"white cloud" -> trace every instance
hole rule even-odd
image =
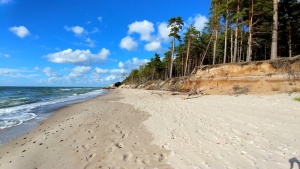
[[[195,24],[194,25],[198,31],[202,31],[205,26],[205,23],[208,22],[208,18],[207,20],[206,16],[199,14],[198,14],[193,18],[189,17],[191,18],[188,19],[191,24]]]
[[[11,2],[13,0],[0,0],[0,4],[3,4]]]
[[[26,36],[30,35],[30,33],[28,29],[24,26],[18,26],[20,27],[15,26],[14,27],[10,27],[9,30],[19,37],[22,38],[26,37]]]
[[[11,56],[8,54],[0,53],[0,57],[10,58],[9,57]]]
[[[94,28],[91,32],[90,30],[90,34],[93,34],[99,32],[99,29],[98,28]]]
[[[45,67],[47,68],[42,69],[42,73],[43,72],[47,75],[45,76],[52,77],[59,77],[60,75],[53,71],[53,69],[49,67]]]
[[[146,20],[139,22],[137,22],[137,21],[133,23],[128,26],[129,28],[129,29],[128,33],[130,34],[135,33],[139,33],[140,35],[140,39],[146,41],[150,41],[151,39],[151,33],[154,32],[154,28],[153,23],[150,22]]]
[[[125,61],[127,62],[119,62],[118,64],[119,68],[115,69],[104,69],[97,67],[95,69],[95,73],[90,77],[94,79],[94,81],[95,81],[103,83],[112,83],[118,81],[122,81],[126,75],[127,74],[133,69],[138,67],[150,61],[146,59],[143,59],[133,58],[130,60]],[[108,76],[106,77],[101,77],[106,74],[108,74]]]
[[[157,41],[152,41],[154,42],[151,42],[145,45],[145,50],[148,51],[156,51],[161,50],[162,46],[161,48],[161,42]]]
[[[20,71],[16,69],[10,69],[4,68],[0,68],[0,75],[17,75]]]
[[[101,74],[105,74],[110,73],[110,70],[108,69],[103,69],[96,67],[95,69],[96,73]]]
[[[83,77],[90,72],[92,68],[91,67],[83,66],[78,66],[74,68],[73,68],[71,73],[68,75],[67,79],[69,79],[70,80],[79,78]]]
[[[39,67],[37,65],[36,68],[35,66],[33,70],[38,71],[39,69]]]
[[[43,80],[40,82],[47,83],[58,83],[56,82],[63,84],[72,83],[72,85],[77,84],[86,84],[92,81],[92,80],[88,78],[89,76],[90,71],[91,73],[92,68],[88,66],[76,66],[76,67],[72,69],[70,73],[67,75],[61,75],[55,72],[52,68],[48,67],[42,69],[42,72],[44,72],[48,78],[47,80]]]
[[[90,39],[91,38],[87,38],[86,41],[88,44],[86,45],[92,48],[95,47],[95,41]]]
[[[64,28],[68,31],[72,31],[74,34],[78,36],[82,35],[85,31],[85,29],[84,28],[79,26],[75,26],[71,27],[65,26]]]
[[[45,56],[50,61],[56,63],[68,63],[78,65],[92,65],[97,63],[101,63],[107,59],[108,55],[110,55],[110,51],[108,49],[102,48],[102,49],[98,54],[94,54],[89,51],[91,50],[78,50],[78,49],[74,51],[71,49],[64,50],[56,53],[52,53]]]
[[[138,45],[139,44],[135,41],[134,40],[132,37],[128,36],[127,36],[121,40],[120,45],[119,43],[120,48],[125,49],[129,51],[136,50],[136,49]]]
[[[119,64],[118,64],[121,69],[131,70],[137,68],[142,65],[150,61],[146,59],[131,58],[133,59],[129,60],[125,61],[127,62],[119,62]]]
[[[122,74],[128,72],[124,69],[103,69],[96,67],[95,70],[96,73],[99,74]]]
[[[38,76],[36,74],[32,74],[33,71],[30,71],[26,68],[14,69],[4,68],[0,68],[0,75],[11,77],[22,77],[29,78]]]
[[[100,16],[96,18],[101,22],[102,22],[102,18],[103,20],[102,16]]]
[[[125,69],[126,69],[126,65],[122,62],[119,62],[118,66],[120,67],[118,68]]]
[[[169,36],[170,32],[170,28],[168,28],[168,24],[164,22],[162,24],[161,22],[158,26],[159,37],[163,39],[164,41],[168,41],[170,38]]]
[[[111,75],[107,77],[106,76],[105,81],[109,82],[112,81],[113,81],[117,78],[116,75]]]

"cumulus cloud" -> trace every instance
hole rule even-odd
[[[125,69],[126,69],[126,65],[122,62],[119,62],[118,66],[120,67],[118,68]]]
[[[49,67],[45,67],[47,68],[43,68],[42,71],[43,72],[47,75],[45,76],[52,77],[56,77],[60,76],[60,75],[53,71],[53,69]]]
[[[94,72],[95,72],[92,78],[96,81],[104,83],[118,81],[116,80],[120,81],[124,78],[126,74],[128,74],[131,70],[132,69],[136,68],[150,61],[146,59],[142,59],[134,58],[130,60],[128,60],[125,62],[119,62],[118,67],[119,65],[119,68],[111,69],[104,69],[97,67],[96,67]],[[107,77],[102,77],[103,75],[107,75]]]
[[[83,77],[90,72],[92,68],[87,66],[78,66],[74,68],[73,68],[71,72],[68,76],[67,79],[71,79],[70,80],[79,78]]]
[[[49,77],[47,81],[48,83],[63,82],[65,81],[64,77],[61,75],[55,72],[52,68],[48,67],[46,67],[42,69],[42,73],[43,71],[46,75],[47,76]]]
[[[156,51],[161,50],[162,46],[161,48],[161,42],[157,41],[152,41],[154,42],[151,42],[145,45],[145,50],[148,51]]]
[[[140,39],[146,41],[150,41],[151,39],[151,33],[154,32],[154,28],[153,23],[150,22],[146,20],[139,22],[137,21],[133,23],[128,26],[129,28],[128,32],[129,34],[136,33],[140,34]]]
[[[161,38],[165,41],[167,41],[171,38],[169,36],[170,32],[170,28],[168,28],[168,24],[164,22],[162,24],[161,22],[158,26],[159,38]]]
[[[199,14],[198,14],[193,18],[189,17],[191,18],[188,19],[191,24],[194,24],[195,28],[199,31],[202,31],[205,26],[205,23],[208,22],[208,18],[207,20],[206,16]]]
[[[114,81],[116,79],[116,75],[111,75],[107,77],[106,76],[105,81],[109,82],[112,81]]]
[[[110,51],[108,49],[102,48],[102,49],[99,53],[95,54],[91,53],[91,51],[89,50],[78,50],[78,49],[74,51],[71,49],[67,49],[56,53],[52,53],[45,56],[50,61],[56,63],[66,63],[78,65],[92,65],[97,63],[101,63],[107,59],[108,55],[110,55]]]
[[[129,51],[136,50],[137,46],[138,48],[138,43],[131,37],[129,36],[127,36],[121,40],[120,45],[119,43],[120,48],[125,49]]]
[[[129,70],[137,68],[142,65],[150,61],[146,59],[131,58],[133,59],[129,60],[125,61],[127,62],[119,62],[119,64],[118,64],[121,69],[125,69]]]
[[[18,26],[20,27],[15,26],[14,27],[10,27],[9,30],[19,37],[22,38],[26,37],[26,36],[30,35],[30,33],[28,29],[24,26]]]
[[[64,28],[68,31],[74,32],[73,33],[77,36],[78,36],[82,35],[85,31],[85,29],[84,28],[79,26],[75,26],[71,27],[65,26]]]

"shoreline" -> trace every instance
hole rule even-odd
[[[153,138],[150,132],[146,130],[142,122],[150,117],[147,113],[133,108],[132,106],[118,102],[122,96],[117,90],[95,98],[79,103],[73,104],[69,106],[56,110],[54,114],[29,133],[0,146],[0,168],[29,168],[93,168],[112,167],[116,168],[121,167],[135,168],[137,166],[155,168],[172,168],[166,163],[168,151],[162,149],[156,145],[151,145]]]
[[[200,169],[219,168],[243,168],[247,169],[258,168],[290,168],[289,159],[300,158],[300,147],[298,143],[300,139],[299,123],[300,115],[300,103],[292,99],[300,94],[256,95],[216,95],[196,96],[186,99],[181,95],[173,95],[165,91],[153,91],[134,89],[116,89],[110,91],[106,94],[83,102],[64,107],[56,111],[53,116],[46,120],[32,131],[0,147],[0,168],[51,168],[175,168]]]
[[[51,104],[43,106],[37,106],[37,107],[30,110],[30,113],[33,113],[37,116],[31,120],[25,121],[21,124],[0,130],[0,134],[1,138],[0,139],[0,146],[18,137],[31,131],[35,128],[41,123],[45,120],[46,120],[53,115],[56,110],[58,110],[64,107],[66,107],[73,104],[81,103],[99,96],[101,96],[108,92],[104,90],[97,96],[92,96],[92,95],[85,98],[80,98],[69,100],[62,102],[58,102],[54,104]]]

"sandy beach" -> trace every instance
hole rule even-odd
[[[200,169],[213,168],[217,169],[234,168],[250,169],[257,168],[290,168],[289,159],[294,158],[300,159],[300,103],[292,99],[298,94],[256,95],[221,95],[193,96],[187,99],[182,95],[172,95],[168,92],[126,89],[116,89],[103,96],[57,110],[53,116],[45,121],[32,131],[0,147],[0,168],[39,168],[128,168],[157,168]],[[295,164],[294,168],[299,167]]]

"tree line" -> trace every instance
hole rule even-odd
[[[201,32],[196,29],[194,25],[189,25],[187,31],[183,33],[183,37],[180,36],[180,32],[184,26],[184,22],[180,16],[169,19],[168,24],[170,31],[169,37],[172,37],[172,44],[168,51],[164,55],[162,60],[158,54],[155,54],[147,64],[141,66],[137,69],[132,70],[128,77],[123,81],[128,82],[138,82],[142,83],[151,80],[164,80],[174,77],[187,76],[198,67],[205,65],[211,65],[225,63],[245,62],[261,60],[275,59],[278,57],[291,57],[300,54],[300,1],[296,0],[212,0],[210,8],[210,16],[205,28]]]

